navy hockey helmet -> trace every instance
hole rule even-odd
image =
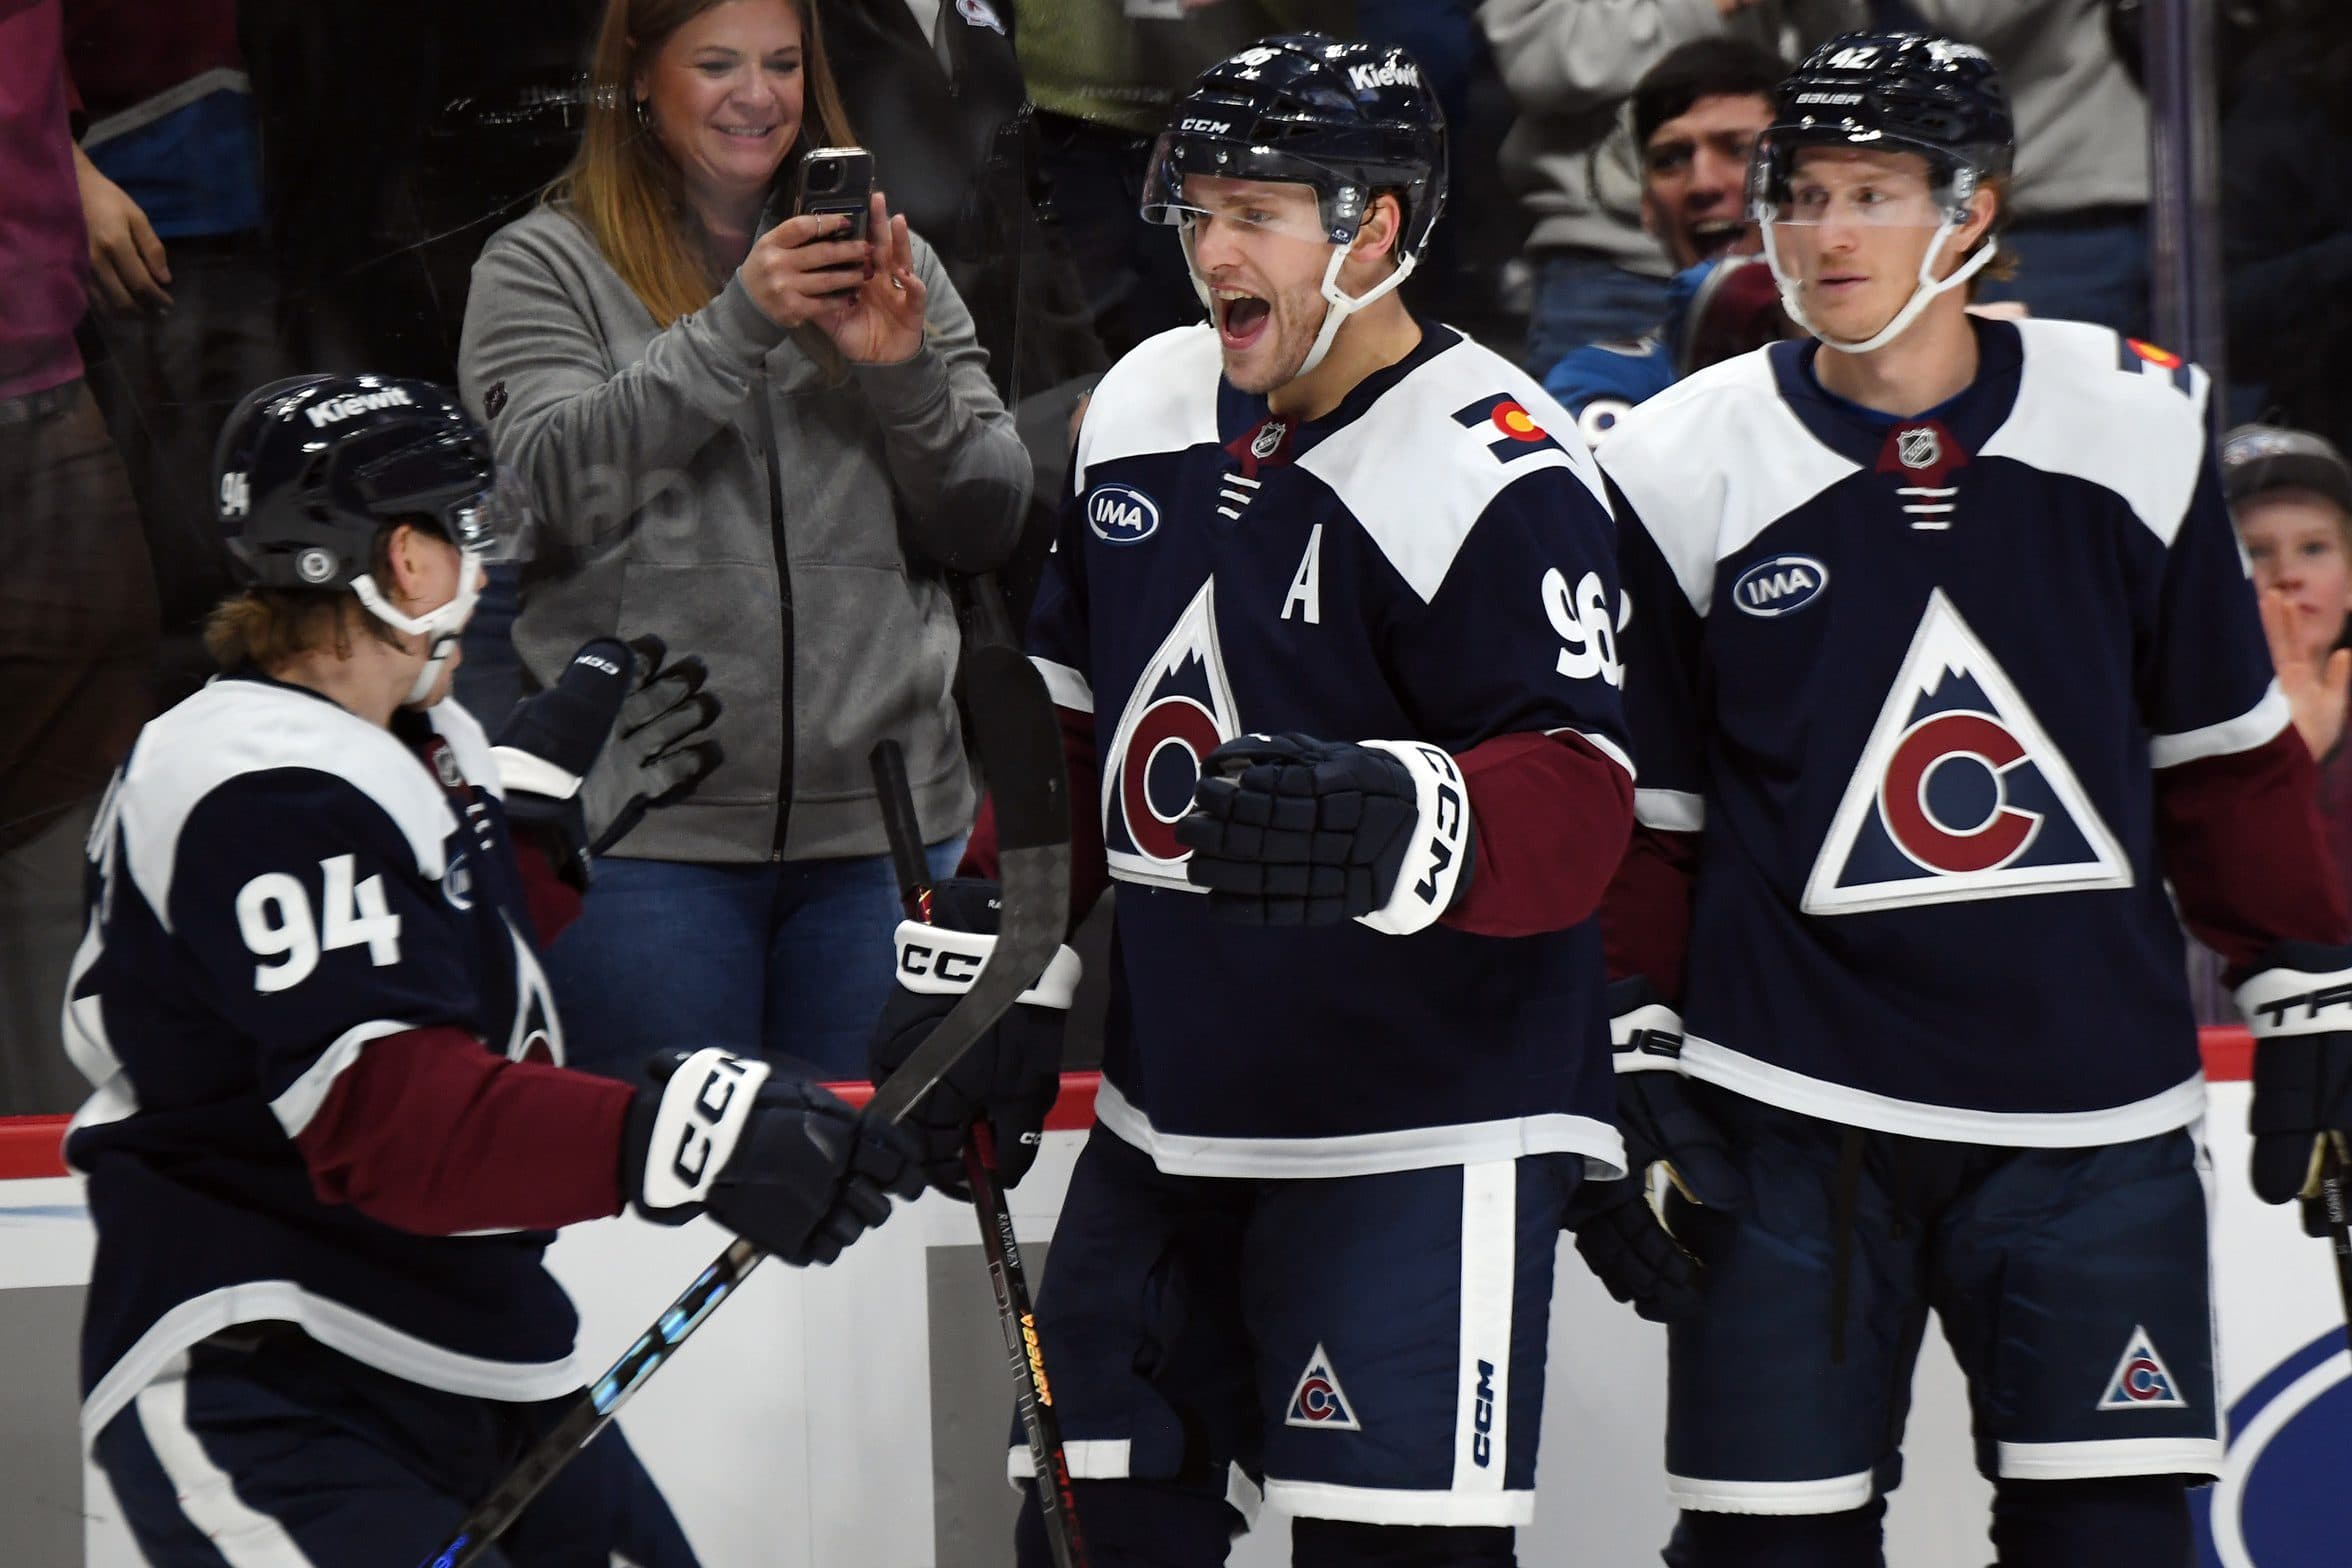
[[[2015,157],[2015,129],[2008,96],[1993,62],[1975,46],[1917,33],[1858,32],[1841,35],[1820,46],[1781,84],[1775,95],[1773,120],[1760,135],[1751,169],[1750,196],[1756,217],[1778,217],[1799,150],[1826,145],[1917,153],[1928,161],[1932,181],[1954,207],[1964,207],[1983,180],[2009,173]]]
[[[1405,222],[1396,254],[1404,267],[1418,260],[1444,207],[1447,180],[1446,127],[1442,110],[1407,52],[1305,33],[1272,36],[1207,69],[1177,102],[1150,161],[1140,210],[1147,222],[1182,223],[1184,215],[1183,180],[1189,175],[1299,183],[1315,191],[1327,242],[1341,246],[1353,240],[1377,190],[1397,191]]]
[[[451,392],[428,381],[314,374],[280,380],[250,392],[230,414],[214,451],[214,510],[238,581],[249,586],[324,589],[352,588],[366,578],[377,534],[393,521],[421,519],[433,525],[464,550],[490,560],[510,555],[518,542],[517,511],[498,502],[497,473],[487,432]]]

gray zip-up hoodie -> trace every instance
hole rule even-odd
[[[725,707],[715,729],[726,759],[690,798],[648,816],[613,852],[635,858],[733,862],[881,854],[887,846],[869,778],[867,752],[882,737],[902,742],[926,840],[968,827],[974,802],[951,692],[960,643],[943,571],[991,570],[1011,554],[1030,487],[1031,462],[990,384],[968,313],[926,243],[913,241],[915,269],[928,289],[925,346],[900,365],[849,365],[816,327],[789,332],[765,318],[736,278],[705,308],[662,329],[562,206],[544,206],[493,235],[474,269],[460,356],[461,395],[488,421],[501,464],[521,477],[537,515],[536,553],[525,567],[515,644],[531,677],[546,684],[580,643],[598,635],[659,635],[672,655],[699,654]]]

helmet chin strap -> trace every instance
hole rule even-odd
[[[1840,340],[1823,331],[1810,320],[1801,308],[1799,283],[1784,268],[1775,243],[1773,219],[1760,220],[1763,251],[1774,276],[1785,313],[1798,326],[1830,348],[1849,354],[1866,354],[1885,346],[1910,327],[1935,297],[1963,285],[1989,264],[1997,253],[1997,241],[1988,234],[1976,253],[1946,278],[1937,281],[1931,272],[1937,257],[1961,220],[1948,214],[1936,230],[1919,264],[1918,285],[1904,305],[1879,331],[1860,341]]]
[[[475,551],[461,551],[458,589],[449,601],[418,616],[408,616],[391,605],[368,573],[355,578],[350,586],[363,605],[379,620],[401,633],[423,636],[428,640],[428,657],[402,701],[402,706],[414,706],[426,699],[455,649],[478,599],[482,582],[481,555]]]

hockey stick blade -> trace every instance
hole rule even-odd
[[[973,719],[973,746],[996,807],[1000,835],[1002,908],[998,945],[969,990],[916,1052],[878,1089],[869,1111],[896,1123],[1043,971],[1058,949],[1067,917],[1070,863],[1068,790],[1053,704],[1035,667],[997,636],[984,636],[965,652],[966,701]],[[467,1568],[478,1561],[555,1474],[588,1444],[766,1255],[739,1238],[714,1260],[461,1523],[441,1551],[426,1559],[421,1568]]]

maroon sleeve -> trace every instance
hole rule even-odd
[[[560,876],[551,857],[535,835],[526,834],[515,837],[515,849],[528,910],[539,949],[543,951],[580,915],[583,895]]]
[[[1099,797],[1092,714],[1056,705],[1070,794],[1072,866],[1070,893],[1070,930],[1075,930],[1108,886],[1107,861],[1097,811]],[[992,799],[982,798],[958,871],[959,875],[995,880],[998,874],[998,851]]]
[[[1566,929],[1593,914],[1622,855],[1632,820],[1633,780],[1623,767],[1574,732],[1506,734],[1476,745],[1457,757],[1469,795],[1475,848],[1470,886],[1462,900],[1443,917],[1445,924],[1481,935],[1516,936]]]
[[[2258,963],[2269,946],[2283,940],[2339,945],[2352,936],[2344,891],[2317,811],[2315,767],[2297,731],[2289,724],[2268,742],[2243,751],[2197,759],[2160,770],[2155,777],[2158,832],[2165,873],[2173,886],[2183,919],[2198,938],[2223,957],[2233,985]]]
[[[446,1235],[478,1230],[551,1228],[620,1212],[621,1141],[634,1091],[622,1083],[583,1072],[498,1057],[461,1028],[443,1027],[392,1035],[368,1042],[333,1084],[321,1106],[295,1139],[320,1199],[349,1205],[384,1223],[419,1235]]]
[[[1661,1002],[1679,1007],[1701,839],[1697,833],[1658,829],[1637,823],[1602,904],[1606,974],[1612,981],[1637,977],[1649,979]]]

